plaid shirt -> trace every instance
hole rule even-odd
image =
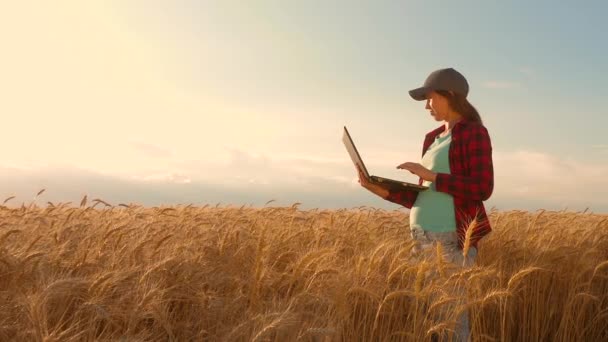
[[[454,125],[452,132],[452,138],[449,150],[449,156],[450,174],[438,173],[435,183],[435,190],[453,195],[459,248],[463,248],[466,230],[473,218],[477,217],[477,224],[472,232],[470,246],[476,247],[479,240],[491,231],[491,228],[483,202],[489,198],[493,192],[494,182],[491,141],[487,129],[481,124],[463,119]],[[409,190],[389,190],[389,194],[386,200],[411,208],[415,204],[418,192]],[[426,134],[422,152],[423,157],[435,138],[446,129],[442,126]],[[418,183],[422,185],[424,179],[420,178]]]

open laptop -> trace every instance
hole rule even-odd
[[[364,174],[368,181],[372,183],[378,184],[392,189],[403,190],[423,191],[429,188],[426,186],[422,186],[418,184],[395,180],[377,176],[371,175],[368,172],[360,156],[348,131],[346,127],[344,127],[343,139],[342,140],[354,164],[360,166]]]

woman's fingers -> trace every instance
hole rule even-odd
[[[358,182],[364,187],[367,188],[369,184],[369,183],[363,172],[360,167],[360,166],[357,165],[358,172],[359,174],[359,178]]]
[[[358,182],[362,184],[363,185],[365,181],[362,171],[359,165],[357,165],[357,167],[359,178]]]
[[[406,163],[403,163],[397,166],[397,169],[405,169],[409,170],[412,166],[413,163],[409,162],[404,162]]]
[[[420,170],[418,166],[419,164],[411,162],[407,162],[402,164],[396,167],[399,169],[403,169],[408,171],[411,173],[416,174],[416,171]]]

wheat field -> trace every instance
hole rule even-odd
[[[608,216],[586,212],[514,211],[489,213],[494,229],[480,244],[475,267],[464,270],[443,260],[440,250],[429,252],[421,262],[412,259],[407,213],[401,210],[389,211],[365,207],[337,210],[301,210],[297,202],[292,207],[173,206],[148,208],[133,204],[111,205],[99,199],[88,202],[85,195],[79,206],[66,203],[39,206],[34,202],[16,207],[0,206],[0,341],[427,341],[431,335],[452,336],[458,313],[469,311],[473,341],[608,341]],[[466,289],[460,296],[451,291],[456,285]]]

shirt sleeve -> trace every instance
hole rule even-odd
[[[385,199],[391,202],[402,205],[407,208],[411,209],[415,202],[418,194],[418,192],[410,190],[389,190],[389,195]]]
[[[471,134],[470,140],[466,142],[467,158],[466,163],[468,163],[469,175],[437,173],[435,184],[436,190],[450,194],[455,197],[459,197],[471,200],[476,200],[485,201],[490,197],[493,191],[494,183],[492,152],[491,141],[487,130],[484,126],[478,125]]]

